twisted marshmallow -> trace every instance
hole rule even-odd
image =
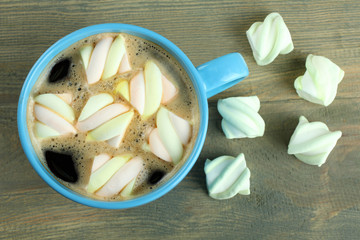
[[[249,97],[234,97],[223,99],[218,101],[218,110],[223,118],[221,125],[225,135],[228,139],[239,138],[246,138],[244,137],[252,138],[260,136],[263,136],[265,129],[265,124],[263,119],[258,113],[260,106],[260,102],[257,96],[253,96]]]
[[[116,90],[118,92],[128,101],[132,104],[132,105],[139,113],[142,117],[142,119],[147,119],[157,111],[161,104],[166,104],[176,96],[178,91],[174,84],[165,77],[161,72],[159,68],[155,62],[150,60],[145,63],[144,70],[139,71],[129,82],[126,80],[121,80],[118,84]]]
[[[35,102],[34,111],[36,120],[35,125],[35,132],[38,138],[44,138],[62,135],[70,133],[76,133],[76,130],[73,125],[75,118],[74,112],[70,105],[72,100],[70,94],[64,93],[66,94],[42,94],[35,97]]]
[[[154,154],[160,158],[165,161],[172,162],[176,164],[180,161],[183,155],[183,147],[189,142],[191,135],[191,126],[188,121],[180,117],[169,111],[163,107],[161,107],[158,112],[156,118],[156,122],[157,128],[154,128],[149,135],[149,143],[150,151]]]
[[[324,164],[328,156],[332,150],[335,146],[338,140],[341,136],[343,132],[339,131],[331,132],[325,124],[321,122],[313,122],[309,123],[307,119],[303,116],[301,116],[298,125],[295,130],[290,140],[288,148],[288,154],[294,154],[297,158],[305,163],[312,165],[318,165],[319,167]]]
[[[321,56],[316,56],[311,54],[307,56],[306,63],[306,71],[304,75],[297,78],[294,83],[294,86],[299,96],[311,102],[322,105],[327,106],[331,104],[336,96],[338,84],[339,84],[344,76],[344,71],[338,67],[335,63],[326,58]]]
[[[204,169],[206,176],[207,187],[209,192],[210,197],[221,200],[231,198],[237,194],[246,195],[250,195],[250,171],[247,167],[244,155],[242,153],[235,158],[230,156],[222,156],[215,159],[211,161],[208,159],[206,160]]]
[[[248,39],[253,52],[253,55],[258,65],[266,65],[270,63],[280,54],[286,54],[292,51],[294,47],[293,44],[290,33],[283,19],[280,14],[276,13],[271,13],[265,18],[264,22],[257,22],[252,25],[246,33]]]
[[[89,84],[93,84],[97,82],[101,79],[106,79],[113,76],[118,73],[120,74],[131,70],[131,67],[126,50],[125,41],[124,37],[120,33],[114,40],[112,37],[108,37],[101,39],[94,48],[92,45],[87,45],[80,49],[80,54],[82,58],[83,64],[86,71],[87,80]]]
[[[86,186],[86,190],[91,193],[94,193],[99,196],[106,197],[111,197],[120,193],[124,197],[129,196],[135,184],[136,178],[143,168],[143,161],[140,157],[136,157],[132,158],[132,156],[128,154],[117,156],[112,158],[106,154],[101,154],[94,157],[92,169],[88,185]]]
[[[123,104],[119,103],[113,103],[114,99],[110,94],[104,93],[100,93],[102,94],[95,95],[89,98],[82,111],[78,119],[76,126],[79,131],[88,132],[86,140],[91,141],[91,140],[100,141],[106,141],[110,145],[114,147],[119,147],[127,128],[131,121],[134,114],[133,110],[129,110],[129,107]]]

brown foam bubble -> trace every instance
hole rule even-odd
[[[104,153],[114,156],[131,153],[134,157],[139,155],[144,161],[144,170],[138,175],[134,191],[134,196],[145,194],[165,182],[174,175],[188,157],[195,142],[198,130],[199,112],[197,101],[191,82],[184,70],[172,56],[159,46],[143,39],[127,34],[123,34],[130,63],[133,71],[111,77],[92,85],[87,84],[86,76],[79,50],[84,44],[96,44],[100,39],[110,36],[115,38],[119,33],[105,33],[92,36],[80,41],[61,53],[49,63],[39,79],[33,87],[28,104],[28,112],[27,116],[31,139],[36,152],[45,166],[44,155],[44,150],[65,151],[72,154],[76,168],[79,174],[79,180],[75,183],[68,183],[58,179],[61,183],[79,193],[99,199],[96,195],[88,194],[85,189],[90,177],[92,164],[94,156]],[[86,133],[81,132],[74,134],[44,139],[37,139],[33,131],[35,120],[33,113],[34,99],[37,95],[47,93],[70,93],[74,96],[71,106],[74,109],[76,120],[79,116],[81,111],[90,97],[97,94],[105,92],[112,94],[115,102],[131,105],[122,97],[113,91],[120,81],[125,80],[129,81],[141,69],[149,58],[157,64],[161,71],[178,89],[178,96],[164,106],[171,111],[192,123],[193,136],[184,150],[183,160],[176,166],[160,159],[150,152],[145,152],[142,146],[148,142],[145,137],[148,130],[156,126],[155,121],[156,114],[144,122],[136,111],[119,148],[114,148],[104,142],[85,142]],[[53,65],[65,58],[71,59],[69,73],[64,81],[49,84],[46,80]],[[157,183],[153,185],[148,183],[149,175],[154,171],[163,171],[167,174]],[[120,195],[107,200],[121,200]]]

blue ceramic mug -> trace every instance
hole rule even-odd
[[[30,71],[23,85],[19,100],[17,117],[20,140],[25,153],[31,164],[40,177],[55,190],[64,196],[76,202],[92,207],[112,209],[121,209],[134,207],[148,203],[164,195],[176,186],[187,174],[191,169],[196,161],[200,153],[204,143],[208,124],[208,106],[207,99],[216,94],[236,84],[248,75],[248,68],[242,56],[238,53],[232,53],[218,58],[204,64],[196,68],[182,51],[170,41],[158,34],[149,30],[136,26],[124,24],[111,23],[91,26],[78,30],[61,39],[51,46],[37,61]],[[130,200],[122,201],[102,201],[89,198],[73,191],[58,182],[44,165],[40,161],[36,154],[31,142],[26,121],[27,117],[27,106],[29,95],[33,86],[48,63],[62,51],[78,41],[95,34],[103,33],[105,32],[122,32],[137,36],[157,44],[175,57],[185,70],[192,82],[197,95],[200,112],[200,125],[198,134],[195,145],[189,157],[180,169],[175,173],[171,179],[152,191],[143,195]]]

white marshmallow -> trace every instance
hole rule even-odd
[[[247,168],[245,158],[243,152],[235,158],[230,156],[221,156],[211,161],[208,159],[206,160],[204,169],[206,176],[207,187],[209,192],[210,197],[220,200],[224,199],[228,199],[233,197],[237,194],[246,195],[250,195],[250,170]]]
[[[332,150],[335,146],[338,140],[341,136],[343,132],[339,131],[331,132],[325,124],[321,122],[313,122],[309,123],[307,119],[303,116],[301,116],[298,124],[290,140],[288,148],[288,154],[294,154],[297,158],[305,163],[312,165],[318,165],[319,167],[324,164],[328,156]]]
[[[306,60],[306,71],[304,75],[297,78],[294,83],[294,86],[298,95],[308,101],[326,106],[330,105],[332,103],[336,96],[338,84],[340,83],[344,76],[344,71],[338,67],[335,63],[326,58],[321,56],[317,56],[310,54]]]
[[[228,139],[239,138],[252,138],[256,137],[263,136],[265,129],[265,124],[263,119],[258,113],[260,106],[260,102],[257,96],[253,96],[249,97],[232,97],[225,99],[220,99],[218,102],[218,110],[223,118],[222,123],[222,128],[225,135]]]
[[[258,65],[265,65],[269,64],[280,54],[286,54],[292,51],[294,47],[290,33],[283,19],[279,13],[271,13],[265,18],[264,22],[257,22],[252,25],[246,33],[248,39],[253,52],[253,55]]]

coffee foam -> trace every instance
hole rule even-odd
[[[28,127],[33,145],[42,163],[46,166],[44,151],[49,150],[72,154],[79,177],[78,183],[71,184],[58,179],[64,185],[75,191],[92,198],[103,199],[95,195],[87,193],[85,189],[90,177],[92,164],[94,156],[104,153],[114,156],[130,153],[134,156],[140,156],[144,161],[144,170],[139,173],[133,193],[135,196],[145,194],[168,180],[183,164],[190,154],[195,142],[199,127],[199,112],[197,100],[192,84],[185,71],[171,55],[159,46],[148,41],[131,35],[123,34],[129,59],[133,71],[106,79],[92,85],[88,85],[85,72],[79,51],[84,44],[96,44],[100,39],[110,36],[115,38],[119,33],[104,33],[89,37],[80,41],[58,55],[46,68],[34,86],[32,90],[28,104],[28,112],[27,117]],[[76,120],[79,116],[81,111],[90,97],[97,94],[105,92],[112,94],[116,103],[122,103],[131,106],[122,96],[114,91],[118,83],[124,79],[129,80],[144,66],[146,61],[151,59],[156,63],[162,73],[178,88],[178,96],[164,106],[179,116],[189,121],[192,125],[192,138],[185,148],[183,157],[181,162],[175,166],[160,159],[150,152],[145,152],[142,147],[147,141],[145,135],[148,130],[156,126],[155,121],[156,113],[144,122],[136,111],[119,148],[114,148],[104,142],[85,142],[86,133],[80,132],[74,135],[67,135],[43,139],[37,139],[34,134],[35,118],[33,114],[34,99],[37,95],[47,93],[72,93],[73,99],[71,106],[74,110]],[[70,59],[71,63],[68,77],[63,81],[55,83],[48,83],[47,77],[53,66],[59,61],[66,58]],[[161,170],[167,173],[161,181],[154,185],[148,183],[149,174],[156,170]],[[122,200],[120,195],[106,200]]]

